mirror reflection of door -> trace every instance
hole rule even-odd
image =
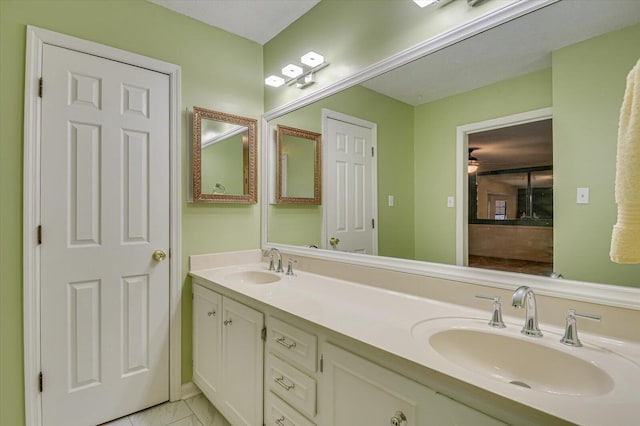
[[[377,168],[375,155],[376,135],[376,125],[349,116],[327,111],[324,119],[325,137],[327,147],[326,174],[326,201],[324,213],[326,226],[325,247],[340,251],[365,254],[377,254],[377,230],[375,224],[377,217],[377,204],[375,190],[377,186]]]
[[[537,121],[469,134],[468,139],[469,150],[479,166],[477,170],[469,174],[468,197],[469,212],[468,221],[468,266],[547,276],[553,273],[553,188],[552,119]]]

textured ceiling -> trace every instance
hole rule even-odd
[[[304,14],[321,0],[147,0],[203,22],[256,42],[263,45]]]

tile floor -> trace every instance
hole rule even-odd
[[[164,403],[102,425],[103,426],[216,426],[230,426],[230,424],[206,398],[202,393],[195,396],[181,401]]]

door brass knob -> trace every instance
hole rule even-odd
[[[331,237],[329,241],[330,245],[334,248],[339,244],[340,240],[338,238],[332,237]]]
[[[160,250],[155,250],[152,255],[153,260],[158,262],[163,260],[166,259],[166,255],[164,251]]]

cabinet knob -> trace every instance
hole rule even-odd
[[[224,323],[224,325],[231,325],[232,323],[232,319],[228,319],[230,320],[225,320]]]
[[[395,415],[390,419],[390,424],[393,426],[406,426],[407,424],[407,419],[403,412],[401,411],[396,411]]]
[[[285,417],[283,416],[275,420],[275,424],[279,426],[285,426]]]
[[[209,316],[214,316],[216,315],[216,311],[211,311],[206,314]]]

